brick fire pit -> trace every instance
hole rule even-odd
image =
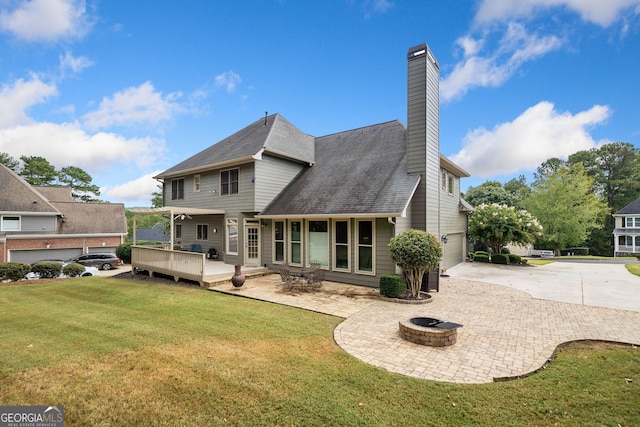
[[[399,322],[399,331],[402,338],[411,342],[423,345],[438,347],[450,346],[456,343],[457,337],[457,328],[462,327],[462,325],[450,322],[444,322],[438,319],[423,317],[416,317],[408,320]]]

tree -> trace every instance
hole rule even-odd
[[[512,195],[518,201],[514,206],[521,208],[523,208],[522,201],[530,195],[531,191],[531,187],[526,183],[526,179],[524,175],[520,175],[517,179],[514,178],[504,184],[503,187],[506,192]]]
[[[23,163],[23,167],[20,174],[29,184],[39,186],[47,186],[54,185],[57,178],[58,174],[54,166],[49,163],[45,158],[37,156],[21,156],[20,159]]]
[[[593,178],[589,177],[581,164],[563,164],[558,170],[543,177],[533,185],[533,191],[529,198],[525,201],[525,205],[530,212],[537,217],[545,230],[544,239],[538,242],[549,245],[556,251],[584,243],[593,229],[602,227],[602,219],[607,212],[606,202],[593,193]]]
[[[152,207],[157,208],[162,207],[163,205],[163,185],[161,184],[157,184],[157,186],[158,190],[152,193],[152,200],[151,198]]]
[[[510,243],[522,245],[532,243],[537,239],[541,238],[543,234],[543,228],[535,217],[527,211],[511,206],[495,204],[485,204],[477,207],[471,215],[469,219],[469,233],[474,239],[486,243],[493,253],[500,253],[503,247]]]
[[[497,181],[487,181],[476,187],[469,187],[467,191],[464,195],[464,199],[473,206],[478,206],[484,204],[492,204],[490,203],[504,204],[510,206],[514,206],[518,204],[518,201],[514,195],[509,193],[503,188],[501,183]]]
[[[390,250],[392,260],[401,267],[404,271],[408,281],[411,297],[415,299],[419,298],[421,285],[424,274],[430,270],[438,269],[442,256],[442,246],[436,237],[424,231],[411,229],[392,237],[388,246]]]
[[[100,195],[99,187],[95,184],[91,184],[92,178],[87,172],[80,168],[73,166],[68,166],[61,169],[58,173],[58,182],[65,186],[71,187],[74,200],[86,202],[97,202],[100,200],[96,197]]]
[[[563,166],[565,162],[558,158],[550,158],[544,162],[537,168],[537,172],[534,173],[535,182],[538,182],[549,176],[553,174],[557,171]]]
[[[10,169],[17,173],[19,173],[19,161],[7,153],[5,152],[0,152],[0,163],[6,166]]]

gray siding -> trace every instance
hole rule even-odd
[[[194,175],[189,175],[179,178],[185,178],[184,193],[184,199],[180,200],[171,200],[171,195],[172,179],[166,179],[163,191],[165,206],[188,207],[198,208],[217,209],[232,211],[256,211],[254,204],[254,182],[251,181],[254,177],[254,163],[248,163],[242,165],[200,173],[201,185],[201,190],[198,192],[194,192],[193,183]],[[230,195],[221,195],[220,190],[220,176],[221,170],[239,168],[239,187],[238,194]]]
[[[27,216],[23,215],[21,218],[21,232],[48,233],[52,233],[56,231],[57,217],[43,216]]]
[[[305,167],[303,164],[296,163],[268,155],[264,155],[262,159],[255,162],[255,211],[262,211]]]

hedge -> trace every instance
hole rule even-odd
[[[509,265],[510,263],[509,255],[507,254],[494,254],[491,258],[491,262],[495,264],[500,264]]]
[[[31,267],[31,272],[38,274],[40,278],[55,278],[59,277],[62,273],[62,264],[58,262],[39,262]]]
[[[4,281],[5,280],[15,281],[23,279],[31,270],[31,266],[28,264],[16,262],[7,262],[5,263],[0,263],[0,280]]]
[[[381,295],[387,297],[392,298],[396,298],[400,296],[405,293],[407,288],[405,279],[402,275],[396,274],[385,274],[380,276],[379,287]]]

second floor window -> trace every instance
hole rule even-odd
[[[238,185],[239,169],[232,169],[230,170],[226,170],[221,172],[221,195],[238,194]]]
[[[200,192],[201,188],[201,184],[200,175],[198,174],[199,175],[194,175],[193,180],[193,191],[196,192]]]
[[[4,216],[2,217],[1,230],[4,231],[20,231],[21,229],[21,218],[18,216]]]
[[[184,179],[176,179],[171,181],[171,199],[174,200],[180,200],[184,199]]]

